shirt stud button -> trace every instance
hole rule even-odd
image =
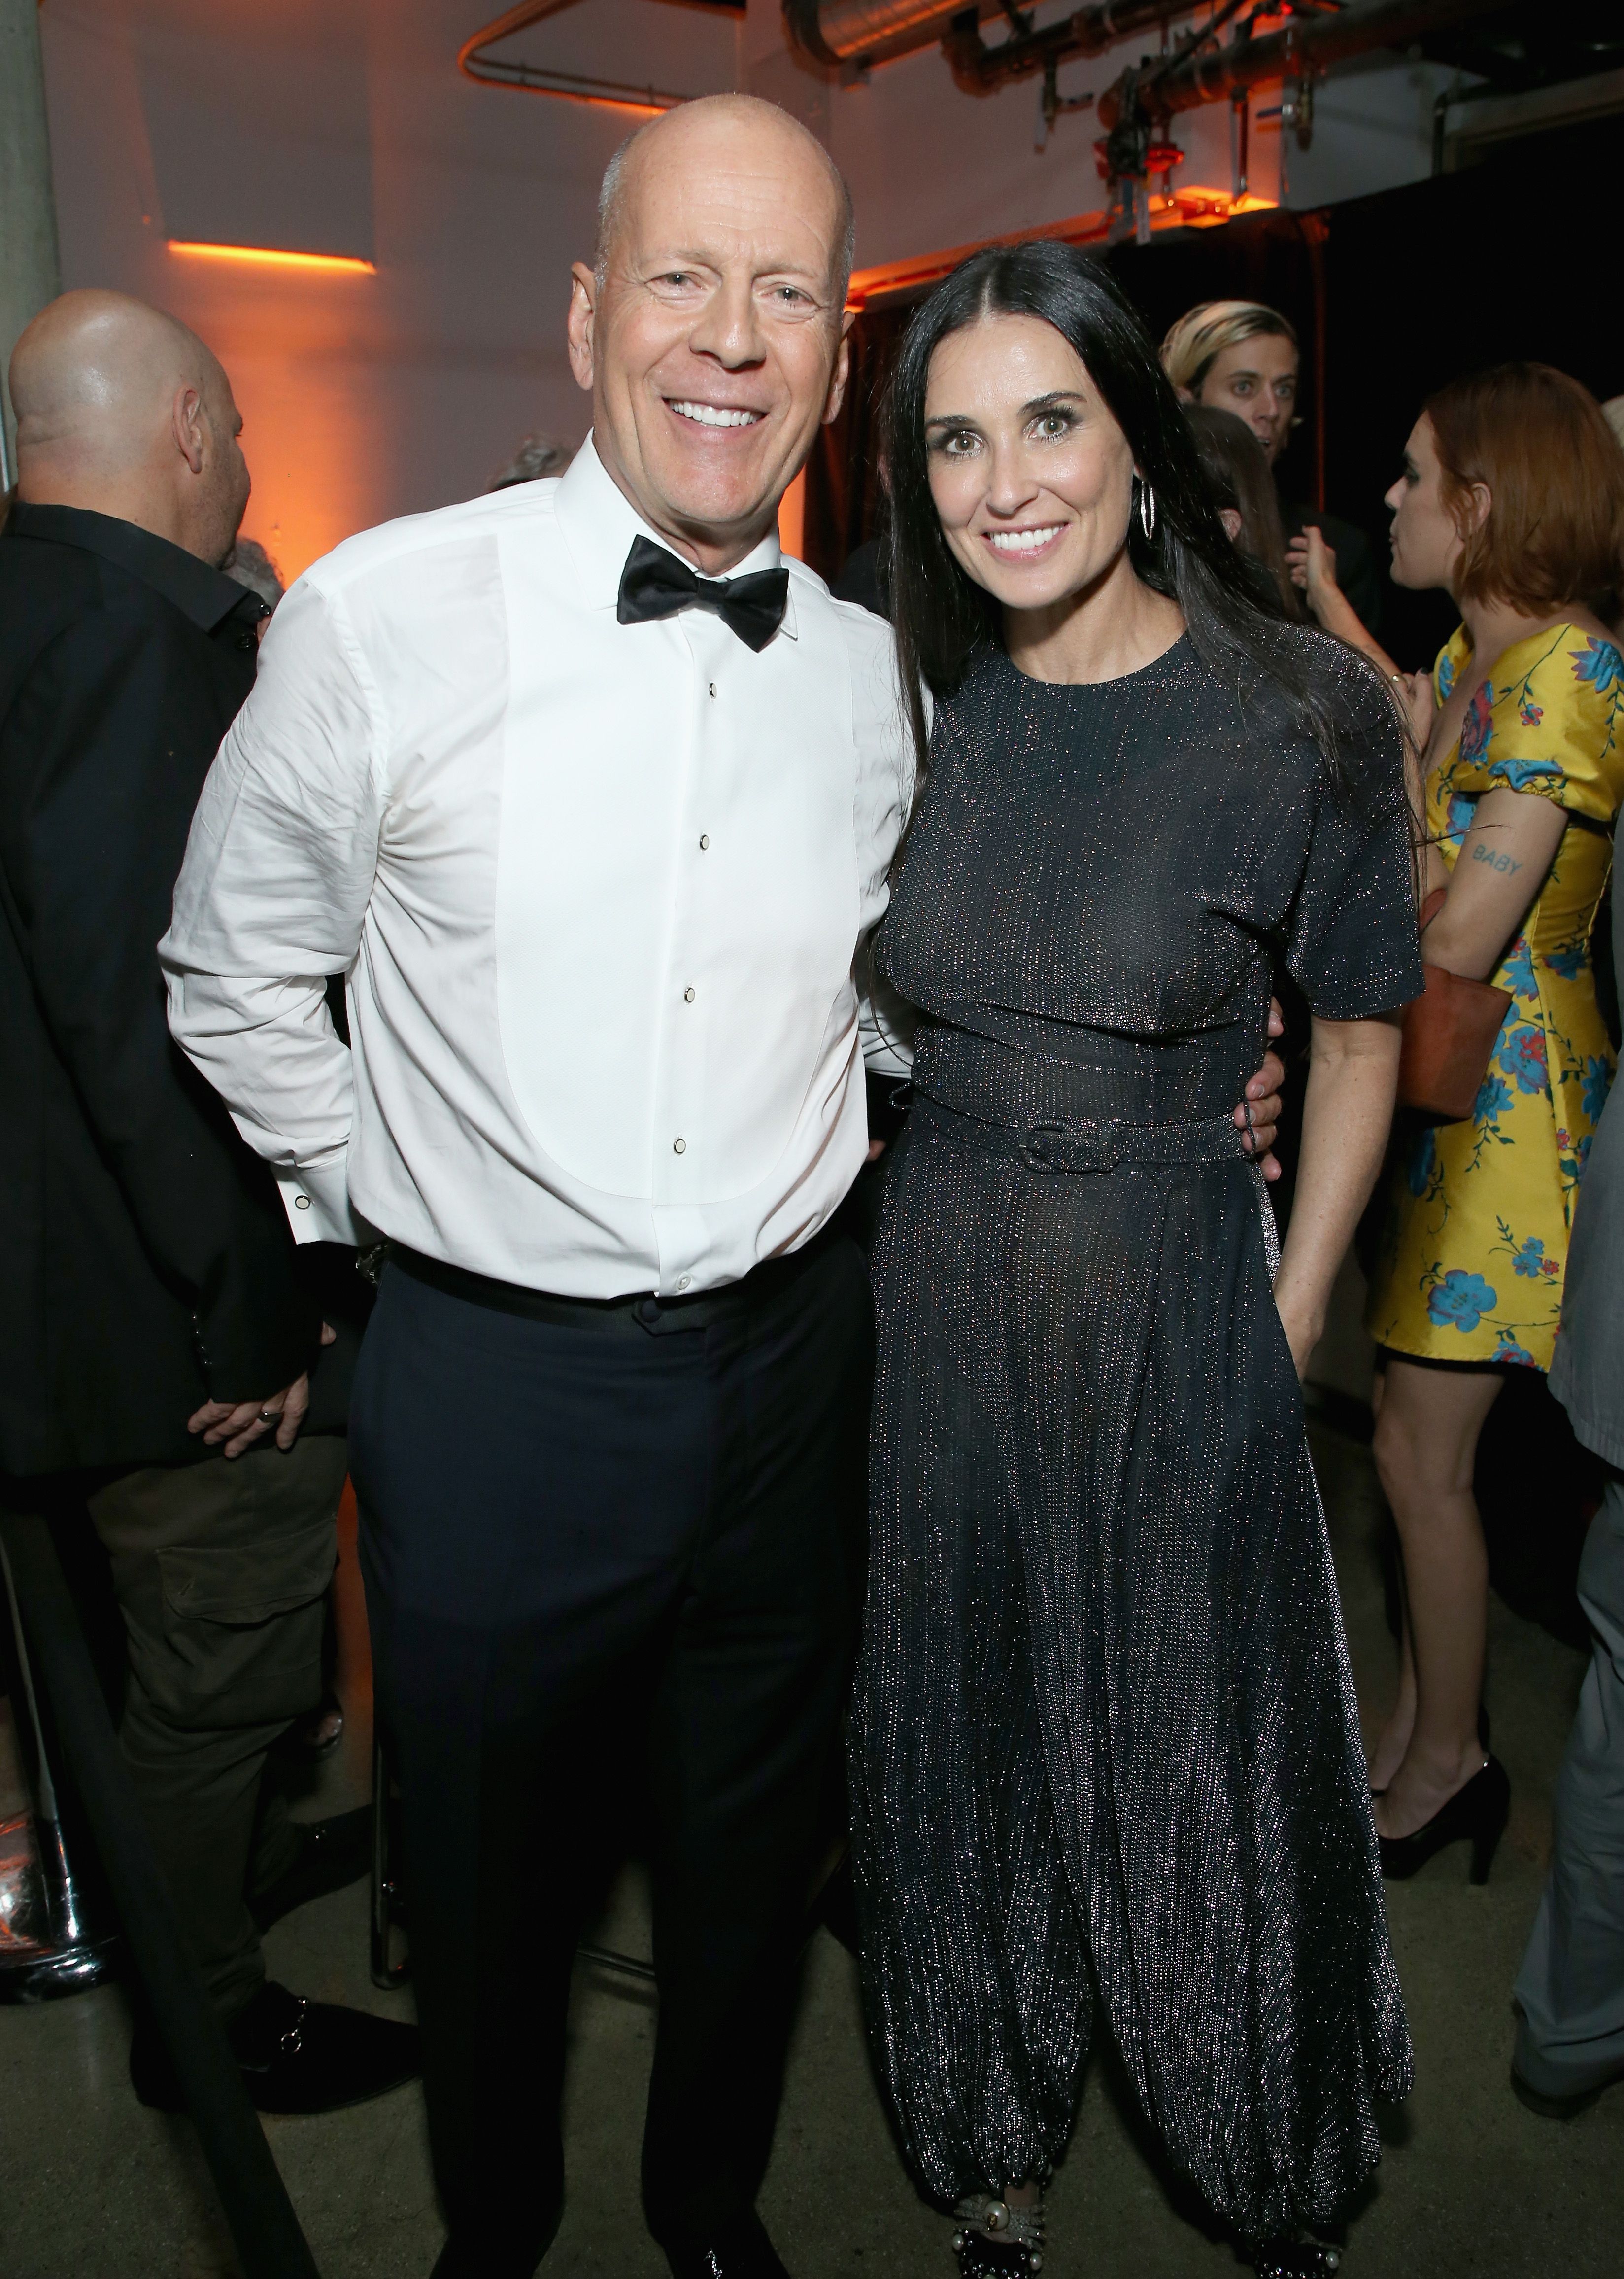
[[[685,1138],[678,1137],[673,1143],[673,1152],[678,1155],[685,1154],[686,1143]]]
[[[685,989],[684,995],[685,1002],[691,1003],[694,1001],[696,994],[693,986]]]
[[[715,699],[717,694],[716,686],[714,681],[709,684],[709,694],[711,699]]]
[[[699,845],[701,850],[708,850],[710,844],[709,834],[702,834],[699,840]]]
[[[294,1197],[295,1207],[300,1209],[307,1209],[310,1208],[310,1199],[309,1195],[300,1193]]]
[[[688,1275],[683,1275],[678,1279],[676,1285],[679,1292],[686,1291],[691,1285],[692,1277]]]

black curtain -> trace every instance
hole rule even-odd
[[[1388,556],[1383,495],[1398,473],[1405,441],[1426,394],[1461,372],[1517,357],[1548,362],[1573,374],[1601,398],[1624,392],[1624,352],[1613,309],[1611,228],[1619,141],[1616,119],[1521,139],[1465,171],[1304,214],[1263,212],[1214,228],[1161,233],[1150,243],[1099,249],[1159,339],[1191,303],[1229,296],[1258,298],[1281,309],[1295,324],[1305,348],[1303,418],[1281,465],[1282,489],[1291,498],[1314,501],[1322,463],[1324,507],[1365,529],[1384,569]],[[873,441],[876,401],[908,311],[894,304],[862,315],[854,327],[854,381],[846,411],[823,435],[808,477],[808,559],[826,577],[876,528],[881,495]],[[1389,588],[1383,637],[1403,665],[1428,665],[1456,620],[1446,597]]]

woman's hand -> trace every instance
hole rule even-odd
[[[1301,534],[1289,541],[1286,552],[1287,564],[1294,584],[1304,592],[1311,610],[1321,625],[1328,625],[1328,611],[1334,613],[1337,603],[1347,606],[1337,579],[1337,556],[1317,526],[1309,524]]]
[[[1292,1211],[1275,1287],[1275,1300],[1299,1380],[1323,1330],[1330,1290],[1381,1166],[1396,1095],[1401,1033],[1398,1014],[1340,1022],[1314,1017],[1302,1144]]]
[[[1287,1307],[1277,1300],[1276,1306],[1291,1351],[1295,1371],[1299,1382],[1304,1378],[1309,1360],[1323,1332],[1324,1314],[1322,1309],[1317,1314]]]
[[[1409,678],[1399,673],[1393,661],[1367,629],[1336,580],[1337,557],[1318,526],[1309,524],[1301,535],[1289,541],[1286,556],[1291,577],[1304,593],[1314,617],[1325,630],[1369,657],[1390,680],[1397,684]]]

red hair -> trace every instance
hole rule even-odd
[[[1432,426],[1441,468],[1443,499],[1462,534],[1464,548],[1456,588],[1459,600],[1498,599],[1532,613],[1578,602],[1601,602],[1624,587],[1624,454],[1593,396],[1572,378],[1544,364],[1515,361],[1453,381],[1429,398],[1423,409]],[[1491,505],[1481,523],[1473,527],[1471,491],[1475,484],[1487,487]]]

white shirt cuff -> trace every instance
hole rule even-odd
[[[320,1166],[276,1172],[278,1186],[295,1242],[301,1245],[326,1240],[357,1247],[361,1237],[348,1199],[347,1150]]]

